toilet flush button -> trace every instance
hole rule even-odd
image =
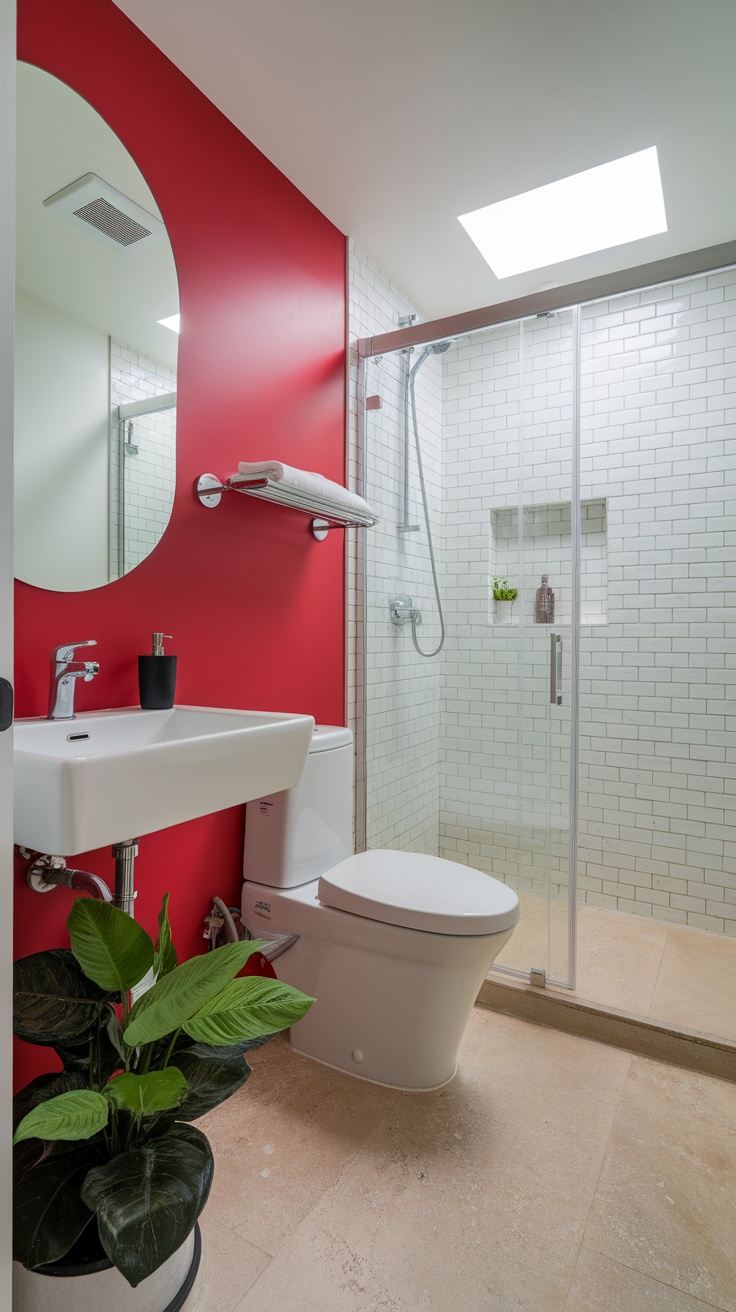
[[[352,1054],[352,1059],[357,1063],[362,1063],[364,1059],[364,1055],[361,1049],[355,1049]]]

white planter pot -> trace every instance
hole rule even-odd
[[[17,1262],[13,1262],[13,1312],[175,1312],[182,1307],[190,1291],[198,1269],[201,1250],[200,1229],[196,1226],[185,1242],[161,1267],[133,1288],[114,1266],[79,1274],[50,1275],[36,1271],[28,1271]]]
[[[512,624],[514,621],[513,610],[515,602],[511,601],[495,600],[495,621],[499,624]]]

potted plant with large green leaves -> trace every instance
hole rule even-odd
[[[111,904],[80,898],[75,901],[67,921],[71,948],[38,952],[15,965],[15,1031],[22,1039],[56,1049],[64,1071],[35,1078],[17,1095],[15,1139],[14,1312],[81,1311],[104,1304],[104,1312],[175,1312],[189,1293],[199,1259],[198,1218],[206,1202],[213,1177],[213,1154],[204,1133],[190,1123],[236,1092],[251,1074],[243,1054],[302,1017],[314,1000],[275,979],[239,975],[249,957],[264,945],[251,941],[232,943],[179,964],[170,934],[167,893],[162,904],[156,944],[139,924]],[[132,1003],[131,992],[151,971],[155,982]]]

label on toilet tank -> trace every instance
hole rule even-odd
[[[254,902],[253,911],[254,916],[264,921],[271,921],[271,902],[258,899]]]

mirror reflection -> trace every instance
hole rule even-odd
[[[18,64],[18,160],[15,409],[15,576],[37,586],[63,592],[101,587],[133,569],[155,548],[167,525],[173,502],[175,470],[176,381],[179,298],[173,253],[155,201],[137,165],[112,130],[82,98],[51,75],[28,64]]]

